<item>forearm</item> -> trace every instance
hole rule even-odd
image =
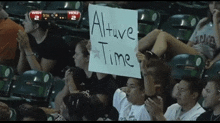
[[[152,50],[150,48],[153,46],[157,38],[157,37],[161,31],[161,30],[156,29],[146,35],[145,37],[141,38],[138,42],[138,50],[141,52],[143,52],[147,50]]]
[[[214,28],[215,41],[217,49],[218,48],[220,48],[220,31],[219,24],[218,20],[213,20]]]
[[[21,50],[20,55],[17,67],[18,74],[22,74],[23,72],[27,70],[28,64],[25,54],[26,53],[22,51]]]
[[[148,76],[148,78],[145,74],[144,77],[144,79],[145,93],[146,96],[150,96],[155,95],[156,91],[155,90],[154,82],[152,76]]]
[[[70,93],[69,90],[68,86],[66,84],[63,89],[59,92],[58,93],[55,98],[55,102],[54,100],[55,104],[55,109],[59,110],[60,108],[61,103],[63,102],[63,98]]]
[[[163,114],[159,114],[157,115],[156,116],[156,120],[159,121],[166,121],[166,119]]]
[[[218,61],[219,59],[220,61],[220,52],[215,58],[211,60],[211,62],[212,64]]]
[[[40,64],[37,60],[35,55],[33,53],[31,49],[27,49],[25,50],[26,58],[27,60],[31,68],[31,69],[35,70],[42,71],[42,68]]]

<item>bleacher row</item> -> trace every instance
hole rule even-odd
[[[25,72],[21,75],[15,75],[14,70],[10,66],[6,66],[0,65],[0,76],[1,80],[0,85],[0,100],[9,104],[13,113],[11,120],[16,120],[16,108],[21,104],[27,102],[33,105],[37,105],[43,107],[54,107],[54,99],[57,93],[62,90],[65,83],[64,81],[55,77],[49,73],[40,71],[30,70]],[[81,20],[76,22],[70,21],[59,21],[53,22],[60,28],[56,31],[68,44],[72,41],[76,41],[77,37],[89,38],[89,23],[88,12],[83,11],[83,1],[72,1],[71,4],[66,5],[66,1],[43,1],[39,2],[35,1],[30,2],[26,1],[21,2],[17,1],[11,1],[9,2],[5,1],[3,3],[5,11],[10,14],[10,18],[19,24],[22,24],[24,17],[23,15],[28,11],[35,9],[48,10],[79,10],[82,14]],[[197,15],[181,13],[182,14],[170,14],[165,12],[158,11],[154,9],[147,8],[138,9],[138,35],[139,39],[143,37],[151,31],[155,29],[160,29],[169,33],[186,44],[194,30],[198,22],[202,17]],[[205,67],[205,62],[200,56],[194,55],[185,54],[181,54],[176,56],[168,63],[172,68],[172,75],[175,79],[180,80],[183,75],[191,76],[200,78],[207,79],[217,74],[220,74],[220,61],[214,63],[210,69],[206,70]],[[104,5],[112,7],[116,7],[121,8],[120,6],[113,4],[99,4],[100,5]]]

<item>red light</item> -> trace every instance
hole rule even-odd
[[[31,20],[42,20],[42,11],[31,11],[29,14]]]
[[[78,20],[76,21],[80,20],[81,16],[81,13],[78,11],[68,11],[67,14],[67,19],[70,20]]]

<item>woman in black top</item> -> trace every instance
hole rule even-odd
[[[20,74],[27,70],[32,69],[36,70],[49,72],[53,74],[55,76],[63,77],[64,73],[60,72],[64,67],[68,65],[68,61],[70,57],[70,54],[68,50],[68,46],[62,38],[52,34],[54,33],[50,30],[49,23],[46,21],[36,21],[38,22],[33,21],[29,18],[28,14],[25,14],[25,20],[23,21],[24,29],[25,27],[25,32],[19,31],[17,40],[19,43],[20,56],[18,65],[17,66],[18,73]]]

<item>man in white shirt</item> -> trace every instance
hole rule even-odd
[[[177,103],[173,104],[174,105],[169,106],[164,115],[163,114],[163,113],[159,106],[158,105],[160,104],[155,103],[153,100],[149,99],[145,102],[147,108],[148,108],[151,115],[154,115],[155,119],[161,121],[165,120],[169,120],[178,121],[178,120],[183,121],[195,121],[199,115],[205,112],[205,111],[198,102],[199,98],[200,98],[201,92],[203,87],[201,83],[199,83],[199,80],[190,78],[185,78],[178,83],[177,88],[177,92],[175,96],[177,100]],[[161,104],[162,103],[162,99],[160,99]]]
[[[137,56],[138,60],[141,61],[141,71],[143,75],[143,79],[129,78],[127,82],[127,87],[126,87],[121,90],[122,89],[117,89],[114,94],[113,101],[113,105],[117,110],[119,113],[119,121],[127,121],[125,120],[134,121],[148,121],[152,120],[152,118],[149,114],[148,110],[145,106],[144,103],[146,99],[146,97],[152,97],[156,94],[156,89],[152,87],[157,79],[156,78],[161,78],[161,76],[155,76],[158,72],[164,75],[168,74],[170,73],[170,69],[168,69],[166,64],[163,64],[160,59],[154,58],[152,57],[156,57],[150,52],[147,52],[145,55],[141,53],[138,53]],[[155,59],[153,60],[146,61],[145,56],[146,54],[150,55],[151,59]],[[162,83],[163,82],[170,76],[166,75],[167,78],[161,79],[160,79]]]

